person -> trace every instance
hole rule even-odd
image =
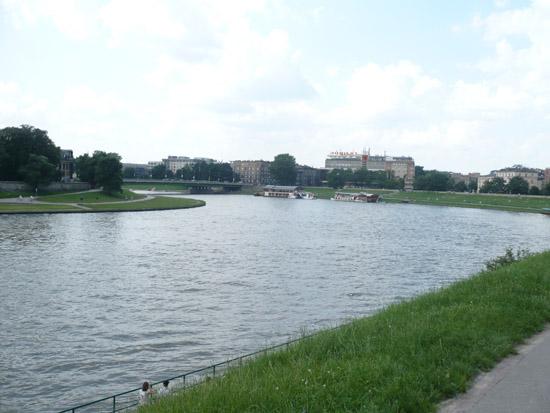
[[[138,394],[138,399],[139,405],[145,405],[151,398],[154,392],[148,381],[145,381],[142,385],[142,387]]]
[[[159,395],[167,395],[169,392],[169,380],[165,380],[164,382],[163,380],[162,386],[159,390]]]

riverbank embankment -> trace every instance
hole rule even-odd
[[[442,401],[465,391],[478,373],[489,370],[500,360],[514,351],[516,346],[543,328],[550,320],[550,252],[545,252],[489,272],[483,272],[445,288],[389,307],[373,316],[356,320],[335,330],[326,331],[304,340],[286,350],[260,357],[217,378],[158,401],[141,409],[140,412],[214,412],[271,411],[275,412],[352,411],[375,412],[433,412]]]
[[[360,189],[352,188],[343,190],[345,192],[359,192],[363,191],[376,193],[382,195],[384,202],[395,203],[410,203],[424,205],[444,206],[470,208],[491,209],[518,212],[522,212],[541,213],[544,208],[550,208],[550,196],[511,195],[505,194],[484,194],[470,193],[448,192],[415,191],[407,192],[395,190],[371,189]],[[305,189],[314,193],[319,199],[330,199],[337,190],[331,188],[309,187]]]

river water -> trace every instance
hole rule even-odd
[[[194,196],[206,200],[206,207],[187,210],[133,213],[0,216],[0,412],[54,411],[139,386],[144,379],[156,381],[295,337],[302,331],[332,326],[355,317],[368,315],[389,304],[447,284],[481,270],[486,259],[502,254],[507,246],[538,251],[550,248],[550,218],[542,215],[470,209],[390,204],[360,204],[340,202],[269,199],[238,195]]]

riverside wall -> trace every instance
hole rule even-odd
[[[52,182],[47,186],[39,188],[42,190],[51,191],[85,191],[90,189],[90,185],[85,182]],[[13,192],[24,190],[31,191],[34,189],[29,187],[26,183],[19,181],[0,181],[0,191]]]

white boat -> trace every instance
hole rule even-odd
[[[299,193],[300,199],[309,200],[315,200],[316,198],[314,193],[310,192],[301,192]]]
[[[380,199],[380,195],[363,192],[336,192],[334,196],[330,200],[339,201],[353,202],[372,203],[377,203]]]

